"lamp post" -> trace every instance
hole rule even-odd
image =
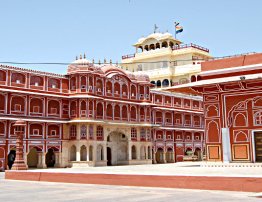
[[[23,150],[23,137],[25,130],[26,122],[22,120],[17,120],[14,125],[15,129],[16,139],[16,157],[13,165],[11,170],[27,170],[27,167],[24,161]]]

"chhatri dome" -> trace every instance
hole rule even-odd
[[[158,33],[153,33],[147,36],[148,37],[143,37],[139,38],[137,42],[132,46],[134,46],[143,50],[150,50],[165,47],[177,45],[181,44],[182,42],[174,38],[172,34],[168,32],[163,33],[157,32]]]

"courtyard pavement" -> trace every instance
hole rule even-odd
[[[262,167],[200,167],[206,163],[204,162],[179,162],[181,163],[163,164],[141,165],[114,166],[102,167],[71,168],[47,169],[33,169],[29,171],[34,172],[51,172],[72,173],[78,173],[115,174],[130,174],[143,175],[180,176],[212,176],[235,177],[262,177]]]
[[[110,202],[123,201],[127,202],[132,201],[169,202],[179,201],[202,202],[206,202],[213,201],[211,202],[244,201],[262,201],[262,193],[237,192],[221,191],[192,190],[182,189],[155,188],[141,187],[118,186],[100,185],[77,184],[63,183],[42,182],[7,180],[4,179],[4,173],[0,171],[0,201],[7,202],[12,201],[27,202],[36,201],[40,202],[64,201],[97,201]]]

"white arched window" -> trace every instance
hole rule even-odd
[[[87,134],[85,133],[87,133],[87,129],[85,125],[82,125],[81,128],[81,132],[80,137],[81,139],[85,139]]]

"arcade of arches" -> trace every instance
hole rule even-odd
[[[78,140],[70,141],[68,145],[68,156],[69,166],[74,167],[99,166],[121,165],[144,164],[152,164],[152,143],[148,141],[139,142],[137,141],[135,142],[131,140],[131,136],[130,134],[118,131],[113,131],[105,135],[104,141],[82,140]]]

